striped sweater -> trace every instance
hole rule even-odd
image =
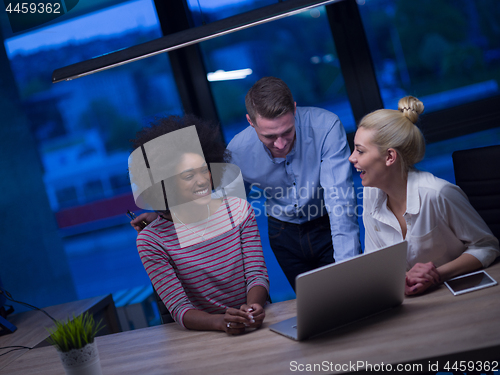
[[[137,239],[137,245],[140,257],[154,287],[176,322],[184,327],[183,316],[190,309],[198,309],[208,313],[223,314],[228,307],[238,308],[246,302],[246,295],[251,288],[258,285],[263,286],[269,291],[269,283],[258,230],[254,213],[247,201],[231,197],[222,203],[219,208],[209,219],[189,226],[190,230],[183,224],[177,224],[159,217],[140,233]],[[204,242],[197,233],[202,234],[206,226]]]

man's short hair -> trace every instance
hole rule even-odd
[[[294,113],[295,106],[292,94],[285,82],[278,78],[274,77],[264,77],[257,81],[248,92],[245,98],[245,103],[248,114],[253,124],[256,124],[256,119],[257,115],[267,119],[274,119],[290,112]]]

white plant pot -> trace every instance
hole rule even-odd
[[[73,349],[68,352],[62,352],[58,351],[64,368],[67,375],[102,375],[102,371],[96,341],[80,349]]]

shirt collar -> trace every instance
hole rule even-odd
[[[414,170],[410,170],[408,173],[407,186],[407,206],[406,213],[414,215],[418,214],[420,210],[420,197],[418,191],[418,171]],[[387,196],[382,190],[378,189],[370,189],[369,194],[377,194],[377,198],[376,196],[371,214],[371,215],[378,218],[379,216],[378,214],[382,208],[387,205]]]
[[[298,141],[298,136],[297,131],[296,131],[294,143],[291,150],[290,151],[286,156],[286,158],[287,158],[294,155],[296,152]]]
[[[287,157],[292,156],[295,154],[298,147],[298,145],[300,141],[300,130],[297,112],[296,111],[294,118],[295,134],[295,138],[294,143],[291,150],[290,151],[287,155]]]
[[[373,211],[370,214],[373,216],[378,216],[378,214],[383,206],[385,206],[387,201],[387,194],[380,189],[376,188],[372,188],[370,189],[364,189],[370,194],[375,194],[377,195],[375,199],[373,207]]]
[[[397,221],[394,216],[389,214],[389,210],[387,207],[387,194],[380,189],[376,188],[363,189],[368,194],[376,194],[374,201],[373,210],[369,213],[374,219],[378,221],[393,227],[397,229]]]
[[[407,208],[406,212],[414,215],[419,213],[420,209],[420,197],[418,191],[418,171],[414,170],[410,170],[408,173],[407,188]]]
[[[268,156],[270,160],[274,162],[274,157],[273,157],[271,152],[257,137],[257,139],[261,144],[261,148],[262,146],[264,150]]]

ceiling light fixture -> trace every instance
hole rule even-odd
[[[53,83],[75,79],[142,59],[181,48],[224,35],[302,12],[316,7],[326,5],[340,0],[287,0],[217,21],[204,25],[168,35],[154,40],[107,54],[54,70],[52,77]]]
[[[230,71],[218,70],[217,71],[208,73],[207,76],[208,81],[219,81],[232,80],[243,79],[252,74],[253,73],[252,69],[248,68],[247,69],[243,69]]]

